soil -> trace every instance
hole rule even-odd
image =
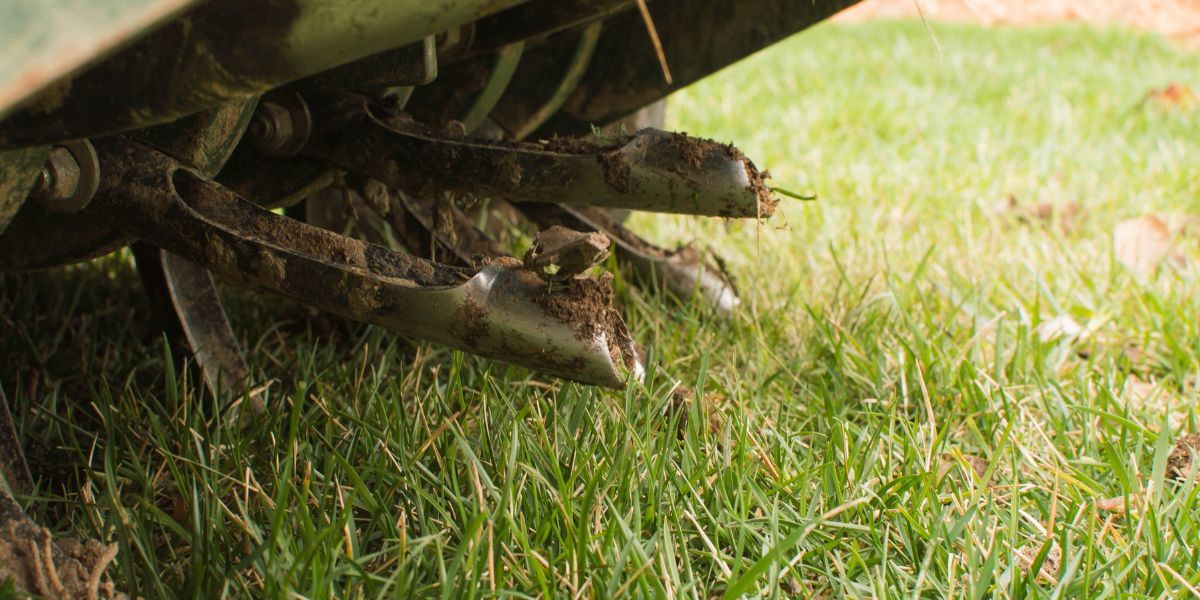
[[[0,582],[10,579],[16,592],[50,599],[109,598],[125,598],[124,594],[115,591],[111,581],[103,581],[105,571],[117,552],[117,545],[105,545],[93,540],[82,543],[75,540],[53,538],[48,530],[38,527],[22,513],[14,501],[0,492]]]
[[[685,133],[672,133],[671,139],[678,150],[685,163],[695,168],[701,168],[704,154],[701,144],[697,143],[695,139],[690,137]]]
[[[1192,469],[1193,455],[1200,454],[1200,433],[1192,433],[1184,436],[1178,440],[1167,460],[1167,475],[1176,479],[1185,479]]]
[[[486,307],[477,303],[473,299],[467,298],[461,308],[462,313],[463,331],[461,338],[462,343],[469,348],[475,348],[479,340],[488,336],[490,328],[488,321],[489,311]]]
[[[1035,577],[1048,581],[1056,581],[1062,558],[1062,552],[1057,543],[1053,543]],[[1031,543],[1021,547],[1017,552],[1018,564],[1022,570],[1028,572],[1042,547],[1033,540]]]
[[[552,226],[538,233],[533,244],[525,255],[523,263],[526,268],[535,271],[545,280],[558,282],[567,281],[584,272],[607,257],[611,243],[608,237],[598,232],[577,231],[561,226]],[[550,274],[548,267],[557,266],[558,270]]]
[[[603,169],[605,182],[615,190],[626,195],[632,191],[631,182],[631,170],[623,155],[615,152],[597,154],[596,159]]]
[[[758,200],[759,213],[758,217],[762,220],[773,215],[779,202],[765,182],[767,175],[763,172],[759,171],[752,161],[746,157],[736,148],[731,145],[729,149],[731,153],[743,161],[752,188]]]
[[[551,152],[573,154],[592,154],[604,152],[620,148],[630,141],[631,136],[622,136],[610,138],[598,139],[579,137],[562,137],[556,136],[542,144],[544,150]]]
[[[1018,25],[1060,22],[1084,22],[1101,25],[1119,24],[1142,30],[1159,33],[1192,48],[1200,47],[1200,0],[1042,0],[868,0],[839,14],[835,20],[852,21],[883,17],[910,17],[923,13],[927,18],[980,23],[990,25]]]
[[[582,342],[591,342],[599,331],[603,331],[606,335],[609,354],[614,364],[621,365],[630,370],[634,370],[638,361],[638,353],[623,321],[613,305],[612,273],[604,273],[599,279],[583,277],[577,277],[563,284],[553,284],[534,295],[533,299],[548,315],[570,327],[575,333],[576,339]]]
[[[548,315],[572,328],[580,341],[590,341],[604,324],[598,321],[598,317],[605,316],[612,306],[611,274],[606,274],[601,279],[585,278],[576,278],[562,284],[549,285],[533,298],[534,302],[544,309]]]

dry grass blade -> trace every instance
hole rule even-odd
[[[673,80],[663,47],[655,25],[645,0],[637,0],[637,5],[653,44],[663,73],[664,79],[667,84],[672,84]]]

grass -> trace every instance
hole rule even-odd
[[[245,432],[223,426],[195,390],[179,382],[158,340],[143,325],[137,280],[124,256],[60,272],[4,279],[0,373],[42,484],[27,505],[50,528],[115,542],[122,548],[112,574],[123,589],[145,597],[623,596],[1078,597],[1177,597],[1200,589],[1200,487],[1165,477],[1165,456],[1182,431],[1196,431],[1200,338],[1197,261],[1142,277],[1123,268],[1110,251],[1112,225],[1137,214],[1200,213],[1200,116],[1138,107],[1144,92],[1174,80],[1200,87],[1200,60],[1155,37],[1125,31],[1056,27],[1014,31],[934,24],[940,53],[920,22],[823,25],[682,92],[669,104],[673,127],[738,144],[788,190],[819,195],[816,203],[785,199],[782,213],[765,225],[638,216],[635,225],[662,241],[697,237],[717,247],[742,281],[742,315],[728,320],[618,285],[624,312],[657,367],[644,387],[615,393],[552,381],[436,347],[416,346],[376,329],[325,322],[290,304],[231,292],[231,310],[272,411]],[[992,207],[1010,195],[1022,204],[1083,205],[1071,228],[1023,222]],[[1085,340],[1041,341],[1038,324],[1066,315],[1086,326]],[[672,403],[665,370],[695,389],[696,399],[681,409]],[[1127,498],[1125,516],[1099,510],[1097,500]],[[1181,252],[1200,259],[1196,238],[1181,236]]]

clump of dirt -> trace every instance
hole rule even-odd
[[[1184,436],[1177,441],[1167,460],[1167,476],[1177,479],[1183,479],[1187,477],[1192,469],[1193,455],[1200,454],[1200,433],[1192,433]]]
[[[669,399],[664,411],[664,417],[679,416],[677,434],[677,439],[685,439],[689,420],[691,407],[697,400],[695,392],[689,387],[679,384],[671,391]],[[702,400],[701,415],[707,419],[704,424],[709,434],[718,435],[724,426],[724,416],[719,405],[721,400],[714,398],[710,395],[705,395]]]
[[[597,160],[603,170],[605,182],[613,189],[623,194],[632,192],[631,179],[631,169],[624,156],[617,152],[608,152],[595,155]]]
[[[678,415],[677,428],[676,434],[678,439],[682,441],[686,437],[689,409],[694,399],[695,394],[691,389],[681,384],[671,391],[668,403],[665,408],[663,416],[668,419],[674,415]]]
[[[671,133],[653,147],[659,165],[667,168],[684,177],[693,176],[695,171],[705,169],[706,163],[728,160],[736,161],[743,166],[750,188],[756,200],[758,218],[767,218],[772,216],[779,202],[765,182],[770,176],[769,172],[760,170],[745,154],[732,144],[722,144],[713,140],[690,136],[685,133]],[[745,200],[739,190],[738,196],[727,199],[727,207],[718,213],[725,217],[746,216]],[[606,180],[608,175],[610,169],[606,169]]]
[[[532,300],[545,311],[547,315],[565,324],[574,331],[576,339],[582,342],[591,342],[600,331],[605,334],[609,355],[615,365],[622,365],[630,371],[640,371],[638,354],[632,338],[619,314],[613,307],[612,273],[605,273],[599,278],[577,277],[566,282],[548,285],[533,295]]]
[[[1056,542],[1052,542],[1050,547],[1035,577],[1052,582],[1057,580],[1062,558],[1062,551]],[[1018,564],[1022,571],[1028,572],[1032,567],[1037,556],[1040,552],[1041,546],[1032,542],[1021,547],[1017,553]]]
[[[612,275],[607,273],[599,279],[579,277],[561,284],[548,285],[533,297],[534,302],[550,316],[567,325],[576,333],[576,338],[582,341],[590,341],[600,329],[606,325],[601,319],[605,319],[612,304],[613,291],[611,285]]]
[[[687,175],[686,166],[696,169],[702,169],[705,156],[713,150],[722,146],[714,141],[690,136],[684,132],[670,132],[662,147],[678,154],[680,160],[674,170],[681,175]]]
[[[489,311],[486,307],[467,297],[461,308],[463,329],[461,340],[464,345],[470,348],[476,347],[478,340],[487,336],[490,329],[488,321]]]
[[[946,479],[947,475],[961,477],[967,475],[960,468],[960,463],[956,455],[947,453],[942,455],[939,460],[938,473],[938,481]],[[966,454],[962,456],[976,480],[981,480],[990,466],[987,460],[979,456],[971,454]]]
[[[574,137],[560,137],[556,136],[542,143],[542,148],[547,151],[570,154],[596,154],[617,149],[625,145],[632,138],[628,136],[622,136],[614,138],[604,138],[598,139]]]
[[[558,282],[567,281],[584,272],[607,257],[611,243],[608,237],[601,232],[577,231],[563,226],[552,226],[538,233],[533,244],[525,254],[523,263],[525,267],[538,273],[544,280]],[[550,267],[557,267],[557,271],[550,273]]]
[[[10,579],[17,593],[31,594],[50,599],[70,599],[127,598],[124,594],[115,591],[111,581],[102,581],[105,571],[117,552],[117,545],[105,545],[91,539],[83,543],[69,539],[54,539],[48,530],[38,527],[22,513],[16,503],[0,491],[0,583]]]
[[[610,307],[607,312],[608,349],[614,364],[622,365],[637,377],[642,377],[638,373],[642,371],[641,359],[642,355],[619,312],[614,308]],[[611,274],[607,277],[611,280]]]

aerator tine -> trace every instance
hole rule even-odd
[[[764,183],[764,175],[734,147],[681,134],[649,129],[608,141],[594,142],[581,139],[557,139],[535,144],[507,142],[465,137],[459,132],[436,132],[399,113],[387,112],[358,97],[347,96],[325,99],[313,96],[311,136],[301,152],[340,167],[372,177],[403,191],[442,189],[519,202],[538,202],[739,218],[768,218],[777,202]]]
[[[580,382],[616,388],[623,387],[630,377],[641,378],[643,369],[625,325],[611,304],[611,289],[607,281],[580,277],[554,287],[515,261],[474,268],[451,267],[351,239],[271,213],[183,167],[168,156],[131,141],[113,138],[97,143],[102,175],[101,186],[88,210],[116,226],[244,286],[281,294],[322,310],[470,352]]]

